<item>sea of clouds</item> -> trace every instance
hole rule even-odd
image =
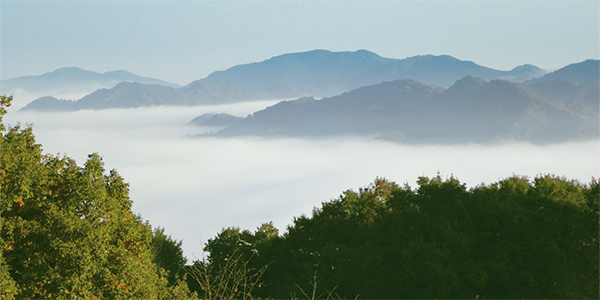
[[[3,122],[11,125],[32,123],[36,139],[46,153],[67,155],[83,166],[88,154],[96,152],[102,156],[107,170],[116,169],[130,185],[130,196],[133,201],[133,210],[154,226],[162,226],[174,239],[183,240],[184,253],[190,261],[201,256],[202,245],[225,227],[236,226],[254,231],[261,223],[272,221],[282,234],[295,216],[310,214],[313,208],[340,195],[343,191],[367,186],[377,177],[383,177],[401,184],[407,183],[415,188],[418,176],[454,176],[469,187],[496,182],[514,174],[532,177],[541,174],[553,174],[588,183],[600,174],[600,140],[547,145],[520,143],[485,145],[401,145],[365,137],[338,137],[314,139],[270,139],[257,137],[223,138],[191,136],[218,130],[184,125],[195,117],[207,113],[228,113],[242,117],[276,103],[272,100],[247,103],[213,106],[179,107],[160,107],[55,113],[21,112],[11,109]]]

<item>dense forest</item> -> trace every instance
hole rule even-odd
[[[1,144],[0,263],[0,299],[78,298],[95,299],[171,299],[342,298],[388,299],[393,298],[528,298],[599,299],[599,219],[600,185],[596,179],[586,184],[551,175],[541,175],[535,178],[513,176],[495,183],[469,188],[454,177],[419,177],[417,189],[380,178],[357,191],[350,190],[314,209],[311,215],[295,217],[285,233],[280,234],[271,222],[266,222],[253,231],[232,227],[224,229],[205,244],[205,256],[195,261],[184,259],[181,243],[166,235],[164,228],[154,227],[132,212],[127,183],[115,170],[106,172],[100,155],[92,153],[82,167],[69,158],[44,154],[30,127],[0,125]],[[2,96],[0,116],[5,114],[12,97]]]

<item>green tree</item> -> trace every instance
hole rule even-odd
[[[164,298],[189,296],[184,285],[170,287],[167,280],[152,261],[152,232],[149,224],[145,223],[131,211],[131,201],[128,196],[128,185],[114,169],[106,174],[100,155],[90,154],[83,167],[79,167],[73,159],[43,154],[40,144],[36,144],[31,127],[22,128],[18,126],[3,128],[0,134],[0,171],[1,201],[0,208],[2,245],[2,286],[6,298],[14,297],[23,299],[38,298],[108,298],[112,299],[135,298]],[[10,99],[2,98],[3,108]]]
[[[278,231],[271,222],[263,224],[253,233],[248,230],[241,230],[237,227],[231,227],[224,229],[214,238],[208,240],[204,249],[209,255],[187,267],[188,273],[188,285],[205,298],[254,298],[257,290],[262,289],[262,277],[270,262],[264,260],[273,256],[262,251],[267,243],[278,237]]]
[[[10,266],[5,262],[4,255],[4,247],[3,249],[4,241],[3,236],[0,232],[0,299],[15,299],[15,297],[18,293],[18,286],[17,284],[10,274]],[[10,107],[12,99],[12,96],[0,95],[0,134],[3,134],[5,128],[2,122],[3,117],[6,113],[6,107]],[[2,211],[0,210],[0,231],[4,223],[4,218],[2,218]],[[0,209],[3,207],[3,200],[0,194]],[[0,169],[1,174],[3,177],[4,172]],[[0,191],[4,188],[0,185]],[[0,151],[2,151],[1,147]]]
[[[260,295],[264,297],[279,298],[288,297],[294,291],[305,291],[311,287],[300,285],[319,273],[318,286],[321,291],[335,291],[335,296],[343,298],[441,298],[566,298],[598,299],[598,218],[599,184],[595,179],[588,185],[554,176],[539,176],[532,180],[525,177],[514,176],[489,185],[481,185],[469,190],[454,177],[443,179],[440,175],[432,178],[422,177],[418,179],[418,188],[403,187],[379,178],[372,184],[356,191],[346,191],[337,199],[324,203],[309,216],[298,216],[282,237],[274,238],[259,251],[265,260],[273,262],[263,276],[265,285]]]
[[[185,273],[184,269],[187,259],[183,256],[182,241],[176,241],[172,239],[170,235],[165,235],[164,228],[159,227],[154,229],[152,241],[153,257],[153,261],[158,267],[163,269],[168,272],[168,280],[170,284],[175,284],[178,279],[184,279]]]

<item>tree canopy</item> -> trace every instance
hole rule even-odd
[[[262,277],[263,287],[256,294],[266,298],[286,298],[292,293],[302,295],[317,283],[321,297],[388,299],[394,298],[540,298],[595,299],[599,298],[598,273],[598,218],[599,184],[595,179],[588,185],[550,175],[536,177],[532,180],[525,177],[514,176],[498,182],[469,189],[453,177],[444,179],[439,176],[432,178],[420,177],[416,190],[379,178],[368,186],[357,191],[348,190],[337,199],[324,203],[309,216],[296,217],[285,233],[260,243],[252,243],[252,239],[243,239],[238,248],[214,247],[226,244],[240,233],[239,229],[226,229],[206,245],[214,262],[221,261],[236,249],[256,249],[257,255],[253,259],[254,267],[270,264]]]
[[[91,154],[82,168],[72,159],[42,153],[41,145],[35,143],[35,139],[30,126],[24,128],[18,126],[3,128],[0,133],[1,201],[0,207],[1,223],[2,281],[1,286],[2,298],[65,298],[108,299],[141,298],[149,299],[190,297],[186,284],[168,283],[166,272],[153,262],[156,256],[153,250],[153,235],[150,225],[132,213],[127,184],[115,170],[106,173],[101,157],[97,154]],[[10,104],[11,97],[2,96],[2,108]]]

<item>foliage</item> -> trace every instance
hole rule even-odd
[[[170,235],[168,237],[164,232],[164,228],[159,227],[154,229],[152,239],[153,261],[158,267],[163,269],[168,272],[168,280],[170,284],[175,284],[178,279],[184,279],[185,273],[184,269],[187,259],[183,256],[182,241],[176,241],[172,239]]]
[[[314,292],[318,281],[319,288],[342,298],[523,298],[567,298],[598,299],[598,290],[598,223],[599,184],[595,179],[587,185],[550,175],[536,177],[532,181],[525,177],[514,176],[493,184],[478,186],[469,190],[454,177],[443,179],[439,175],[433,178],[419,177],[417,190],[379,178],[374,183],[357,191],[347,190],[337,199],[324,203],[309,216],[298,216],[283,236],[275,236],[259,246],[252,243],[250,232],[228,228],[207,244],[212,256],[222,258],[246,249],[257,249],[257,264],[271,263],[262,277],[264,285],[255,295],[267,298],[288,298],[293,291],[300,290],[306,298],[311,298],[299,284],[312,277],[311,286]],[[319,281],[314,278],[318,271]]]
[[[199,261],[195,261],[193,265],[187,267],[189,276],[188,285],[206,299],[220,298],[224,299],[241,298],[254,298],[254,291],[262,287],[262,277],[269,264],[264,262],[261,248],[267,243],[278,236],[278,231],[270,221],[261,225],[254,233],[234,227],[223,229],[214,239],[210,239],[206,244],[204,251],[209,252],[209,256]]]
[[[170,287],[162,271],[153,263],[152,232],[149,224],[145,223],[131,211],[131,202],[128,196],[128,185],[114,169],[106,174],[101,157],[97,154],[90,154],[83,167],[79,167],[71,158],[43,154],[40,144],[36,144],[31,127],[22,128],[18,125],[3,129],[0,136],[1,196],[0,210],[1,220],[2,284],[3,298],[76,298],[97,299],[150,298],[154,299],[190,296],[184,283],[180,282]],[[11,100],[2,97],[2,105]]]
[[[188,267],[188,274],[192,280],[196,283],[199,288],[198,292],[204,299],[236,299],[240,298],[247,299],[254,299],[253,292],[256,288],[261,288],[261,278],[267,267],[266,265],[259,269],[255,269],[250,266],[250,259],[244,259],[243,254],[236,251],[228,258],[224,264],[219,265],[208,262],[205,258],[201,261],[195,261],[193,265]]]

